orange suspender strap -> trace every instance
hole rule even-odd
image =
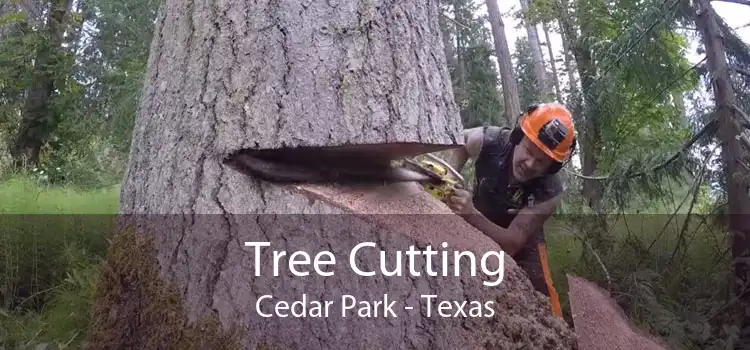
[[[558,295],[554,287],[549,268],[548,264],[546,247],[544,243],[538,243],[538,250],[541,264],[545,281],[547,286],[553,313],[558,317],[562,318],[561,306],[559,300]]]

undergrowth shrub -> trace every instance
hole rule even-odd
[[[85,249],[71,245],[64,246],[65,267],[59,269],[65,273],[57,284],[49,289],[43,305],[37,310],[24,310],[6,311],[0,316],[3,320],[0,324],[0,346],[19,349],[32,348],[39,345],[52,345],[56,348],[81,348],[81,344],[86,338],[90,321],[91,300],[96,286],[99,259]]]
[[[25,348],[43,344],[53,344],[59,347],[77,348],[87,332],[91,295],[96,279],[96,268],[106,252],[109,235],[113,232],[118,204],[118,187],[99,190],[83,191],[67,187],[45,187],[34,178],[17,176],[0,184],[0,215],[0,247],[0,348]]]
[[[596,282],[608,290],[630,318],[640,327],[654,335],[660,337],[670,346],[676,349],[725,349],[737,338],[737,319],[731,311],[730,278],[729,244],[724,229],[712,224],[710,219],[692,214],[688,222],[685,215],[613,215],[608,221],[610,231],[606,237],[614,242],[611,252],[603,252],[586,243],[588,235],[572,216],[560,216],[552,226],[547,238],[553,280],[560,293],[564,311],[569,319],[570,311],[565,273],[572,273]]]

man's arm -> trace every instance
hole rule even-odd
[[[557,175],[553,175],[541,182],[534,192],[535,199],[539,201],[529,207],[525,207],[520,210],[509,226],[509,229],[513,232],[519,232],[522,242],[520,243],[524,246],[528,238],[541,231],[545,223],[554,213],[557,209],[562,201],[564,188],[561,180]]]
[[[541,229],[546,221],[556,210],[562,199],[562,186],[557,177],[553,175],[543,186],[535,195],[543,201],[531,207],[526,207],[521,209],[507,229],[496,225],[471,205],[471,195],[467,191],[457,190],[460,194],[455,195],[449,204],[455,211],[461,212],[465,209],[469,211],[460,214],[467,222],[499,244],[504,251],[512,255],[519,251],[526,244],[527,240]],[[463,134],[465,142],[465,146],[452,151],[446,160],[455,169],[460,172],[468,160],[477,158],[482,148],[484,137],[484,131],[483,127],[479,127],[464,130]]]
[[[481,151],[484,137],[484,132],[483,127],[477,127],[468,129],[461,132],[464,139],[464,146],[451,151],[445,159],[447,163],[451,165],[454,169],[460,173],[468,160],[471,159],[476,159]]]
[[[539,231],[543,226],[546,220],[554,213],[563,196],[559,195],[533,207],[527,207],[520,210],[516,217],[507,229],[499,226],[492,222],[476,209],[472,207],[470,213],[462,214],[465,220],[470,224],[495,241],[508,254],[513,255],[523,248],[529,238]]]
[[[471,205],[470,193],[464,191],[458,194],[456,201],[459,205],[461,214],[466,221],[499,244],[503,250],[512,255],[521,250],[530,237],[540,232],[545,222],[556,210],[562,201],[563,186],[558,176],[553,176],[542,181],[533,193],[535,197],[539,202],[530,207],[525,207],[518,211],[514,219],[507,229],[494,224]]]
[[[514,234],[508,229],[498,226],[488,219],[472,205],[471,194],[467,191],[462,189],[458,189],[447,205],[464,218],[467,222],[499,244],[502,249],[512,255],[524,245],[518,234]],[[482,150],[484,138],[484,127],[476,127],[464,130],[462,134],[464,138],[464,146],[451,151],[446,158],[446,162],[452,166],[456,171],[461,172],[467,161],[470,159],[476,160]]]

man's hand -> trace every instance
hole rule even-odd
[[[468,223],[499,244],[502,249],[509,254],[513,255],[522,248],[524,240],[521,235],[499,226],[487,219],[484,215],[477,211],[473,205],[472,199],[469,191],[461,188],[456,188],[453,193],[452,196],[446,199],[446,203],[454,213],[460,215]]]
[[[457,188],[453,193],[451,197],[449,197],[446,203],[456,214],[472,214],[476,213],[471,196],[469,192],[461,188]],[[516,214],[521,210],[519,209],[509,208],[507,211],[508,214]]]
[[[466,189],[456,188],[453,193],[448,199],[446,204],[457,214],[471,214],[475,212],[472,201],[471,194]]]

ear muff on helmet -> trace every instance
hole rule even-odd
[[[515,126],[512,130],[510,134],[510,140],[513,145],[518,145],[524,137],[524,133],[523,132],[519,126]]]
[[[523,114],[518,118],[515,126],[512,130],[510,136],[510,141],[513,145],[517,145],[521,142],[525,135],[520,125],[521,118],[529,116],[539,109],[540,105],[536,103],[535,105],[529,106]],[[556,161],[548,168],[547,173],[550,174],[554,174],[560,171],[563,166],[569,161],[577,146],[577,140],[574,134],[571,137],[571,143],[565,161]]]

